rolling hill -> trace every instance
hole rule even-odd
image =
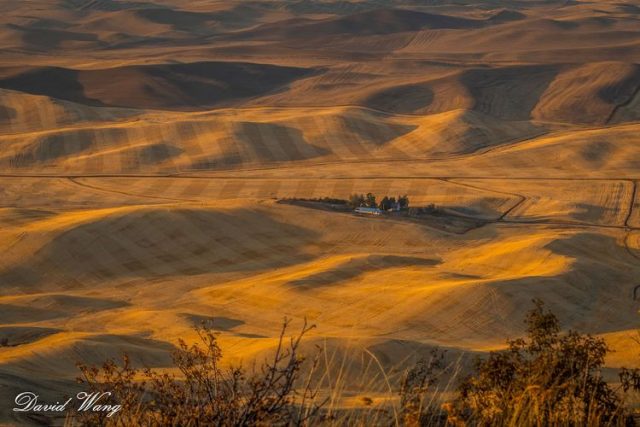
[[[637,366],[637,301],[640,267],[640,7],[632,1],[493,0],[489,1],[285,0],[41,0],[0,3],[0,340],[0,401],[11,401],[19,391],[30,389],[51,400],[75,389],[76,361],[96,364],[127,351],[136,365],[168,369],[178,339],[197,340],[193,327],[203,321],[213,322],[227,364],[259,361],[274,350],[283,317],[317,324],[304,346],[307,353],[320,345],[328,362],[348,384],[335,407],[366,407],[364,396],[389,405],[389,388],[413,361],[438,346],[467,368],[466,358],[503,348],[506,339],[523,336],[522,316],[534,298],[543,299],[562,321],[562,326],[602,337],[616,352],[608,355],[606,376],[621,366]],[[416,214],[369,218],[312,200],[370,193],[378,197],[407,195]],[[0,404],[0,423],[29,424],[52,421],[27,417]],[[362,379],[375,366],[377,389]]]

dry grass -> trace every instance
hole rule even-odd
[[[454,425],[502,426],[593,425],[619,426],[636,425],[627,400],[630,392],[640,391],[640,370],[622,369],[619,374],[620,384],[614,388],[603,379],[601,371],[609,349],[604,340],[572,331],[561,334],[558,320],[538,299],[526,318],[527,338],[508,341],[508,348],[477,359],[471,371],[464,375],[460,357],[447,363],[446,352],[435,349],[403,371],[387,372],[375,354],[367,351],[368,361],[361,373],[359,405],[343,406],[353,380],[348,379],[347,359],[336,360],[328,354],[326,347],[317,347],[316,356],[307,361],[300,353],[301,340],[313,327],[305,322],[300,332],[289,340],[285,338],[289,322],[285,319],[273,358],[265,362],[259,369],[247,370],[241,367],[222,368],[222,351],[213,330],[204,325],[196,329],[200,342],[190,345],[181,340],[172,360],[180,375],[134,368],[126,355],[121,366],[109,359],[101,368],[78,364],[83,376],[78,379],[92,391],[111,391],[113,400],[122,404],[122,412],[113,417],[101,413],[81,412],[67,419],[67,425],[139,426],[196,425],[239,426],[286,425],[374,425],[419,426]],[[375,400],[367,395],[370,391],[377,395]]]

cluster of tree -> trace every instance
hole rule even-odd
[[[409,200],[408,195],[398,196],[398,198],[385,196],[378,203],[375,195],[371,193],[367,193],[366,195],[360,194],[352,194],[350,197],[348,202],[350,206],[354,208],[359,207],[363,207],[378,208],[384,211],[392,209],[409,209]]]
[[[444,213],[444,210],[432,203],[426,206],[422,207],[413,207],[409,209],[409,216],[418,216],[427,214],[428,215],[440,215]]]

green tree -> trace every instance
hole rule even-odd
[[[359,194],[352,194],[349,198],[349,205],[353,208],[364,206],[365,202],[365,198],[362,194],[358,195]]]
[[[379,204],[379,208],[386,211],[392,207],[390,200],[386,195],[380,202]]]
[[[407,195],[403,195],[405,196],[399,196],[398,198],[398,202],[400,206],[400,209],[408,209],[409,207],[409,199]]]
[[[376,196],[371,193],[367,193],[365,200],[365,205],[368,207],[373,208],[377,208],[378,206],[376,202]]]

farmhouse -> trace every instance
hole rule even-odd
[[[354,211],[355,213],[373,215],[381,215],[382,211],[380,209],[371,207],[356,207]]]

